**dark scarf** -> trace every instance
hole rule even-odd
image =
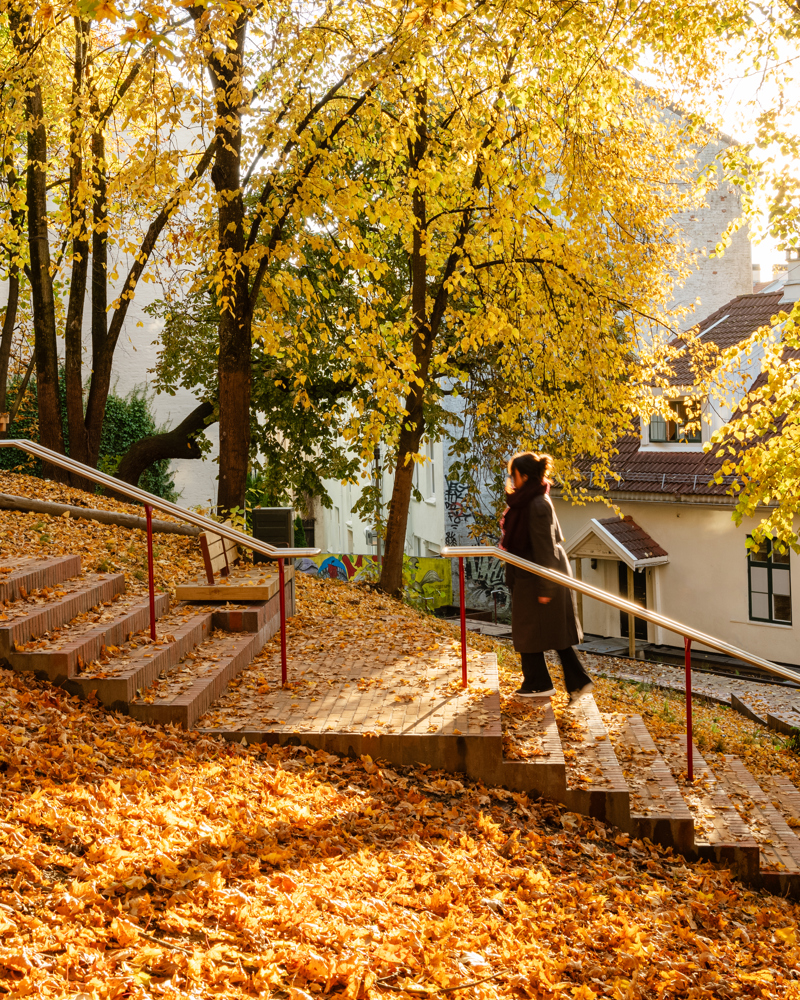
[[[506,495],[507,506],[500,520],[501,533],[500,548],[526,559],[532,560],[532,552],[529,527],[529,506],[535,497],[549,494],[550,484],[542,481],[537,482],[529,479],[519,488]]]

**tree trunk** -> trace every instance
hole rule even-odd
[[[83,190],[84,161],[81,153],[82,133],[85,126],[82,111],[84,81],[90,24],[77,16],[74,20],[75,34],[72,91],[72,120],[70,130],[69,197],[72,234],[72,263],[70,288],[65,326],[65,363],[66,403],[70,457],[85,464],[89,464],[88,444],[84,416],[82,372],[82,332],[88,270],[89,246]],[[73,484],[87,489],[88,483],[71,476]]]
[[[223,270],[219,294],[220,305],[218,372],[219,378],[219,468],[218,509],[221,514],[244,506],[250,445],[251,364],[251,332],[249,290],[249,270],[241,265],[245,247],[243,196],[241,186],[241,154],[242,132],[240,108],[247,103],[243,88],[243,59],[247,19],[242,15],[232,32],[223,58],[211,55],[210,66],[215,85],[219,141],[212,176],[218,202],[218,240],[217,267]]]
[[[41,83],[35,78],[26,85],[25,105],[28,163],[26,173],[26,184],[30,262],[30,279],[32,291],[40,444],[62,454],[64,450],[59,394],[54,290],[50,269],[50,253],[47,221],[47,141]],[[15,45],[22,61],[30,59],[30,54],[24,51],[31,32],[31,16],[14,12],[12,7],[10,15]],[[60,467],[45,465],[46,474],[59,481],[68,482],[68,474]]]
[[[0,341],[0,413],[8,412],[8,379],[11,353],[19,303],[20,273],[13,248],[9,248],[9,263],[7,283],[8,287],[8,294]],[[6,177],[11,205],[11,221],[13,231],[17,233],[21,243],[24,212],[17,206],[14,195],[19,186],[19,180],[10,157],[6,159]],[[6,438],[8,431],[2,431],[0,435]]]
[[[427,256],[425,252],[426,208],[424,191],[417,185],[412,194],[412,207],[414,226],[411,256],[409,261],[412,317],[414,329],[412,346],[416,364],[415,376],[422,384],[414,383],[406,399],[407,416],[403,422],[399,438],[394,481],[387,525],[384,554],[378,588],[391,595],[401,596],[403,587],[403,558],[415,464],[411,456],[418,453],[424,429],[424,403],[433,340],[427,319]],[[415,89],[417,134],[409,150],[409,174],[416,174],[425,156],[427,141],[426,87],[423,83]]]
[[[211,402],[202,402],[178,426],[167,432],[146,437],[135,442],[125,454],[115,474],[116,478],[137,486],[142,473],[156,461],[163,459],[198,459],[202,457],[202,452],[196,438],[207,426],[206,422],[215,409]]]

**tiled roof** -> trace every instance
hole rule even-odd
[[[773,316],[780,311],[779,304],[783,294],[783,289],[772,292],[746,294],[736,297],[699,323],[694,329],[704,344],[712,343],[722,350],[735,345],[745,339],[761,326],[769,325]],[[674,375],[672,382],[677,385],[691,385],[694,380],[688,356],[683,356],[673,363]]]
[[[637,560],[642,560],[669,555],[666,551],[656,542],[635,522],[631,516],[626,516],[622,518],[614,517],[598,520],[600,524]]]
[[[727,494],[735,477],[727,476],[719,485],[712,481],[724,461],[719,452],[683,451],[678,443],[673,447],[641,451],[638,422],[631,432],[617,441],[618,453],[611,462],[612,471],[621,478],[617,482],[609,481],[606,492],[629,492],[668,495],[692,495],[723,496]],[[779,311],[783,288],[773,292],[741,295],[733,299],[698,324],[697,330],[706,343],[713,343],[723,350],[747,338],[759,327],[770,324],[772,317]],[[695,380],[687,357],[674,362],[674,385],[690,385]],[[578,463],[583,473],[589,473],[588,463]],[[760,375],[753,384],[754,389],[764,382]]]
[[[725,495],[730,487],[731,476],[718,485],[710,481],[722,465],[722,458],[717,455],[700,451],[667,450],[639,451],[640,435],[631,433],[617,441],[618,453],[611,462],[612,471],[621,477],[619,482],[609,482],[608,492],[634,492],[668,494]]]

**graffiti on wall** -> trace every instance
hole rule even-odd
[[[403,578],[406,600],[414,606],[430,609],[451,605],[453,601],[451,560],[435,558],[404,556]],[[376,556],[345,554],[321,553],[313,557],[305,557],[296,561],[296,570],[315,576],[359,583],[364,582],[376,582],[380,573]]]
[[[445,541],[447,545],[455,545],[459,543],[459,535],[464,533],[458,531],[461,526],[472,520],[472,515],[464,501],[467,491],[467,485],[451,480],[445,480]],[[463,541],[468,540],[465,535]]]

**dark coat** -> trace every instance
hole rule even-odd
[[[506,580],[512,595],[512,635],[515,651],[522,653],[529,653],[565,649],[582,641],[582,633],[578,622],[573,594],[569,589],[528,572],[506,564]],[[561,544],[564,538],[552,503],[548,495],[538,495],[529,504],[529,519],[532,562],[572,576],[568,558]],[[551,597],[548,604],[539,604],[538,596]]]

